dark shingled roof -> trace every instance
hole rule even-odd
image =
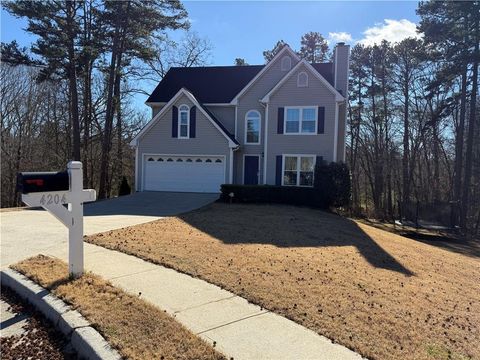
[[[184,68],[176,67],[170,69],[162,80],[157,86],[147,100],[147,102],[167,102],[183,87],[188,89],[202,103],[229,103],[261,70],[266,65],[250,65],[246,66],[221,66]],[[332,63],[311,64],[329,83],[333,85],[333,67]]]

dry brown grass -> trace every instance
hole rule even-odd
[[[451,359],[480,358],[480,264],[478,259],[447,251],[317,210],[288,206],[214,204],[206,208],[179,216],[88,237],[89,242],[135,255],[201,278],[227,289],[253,302],[287,317],[368,357],[379,359]]]
[[[12,267],[41,285],[52,290],[54,294],[80,311],[105,338],[114,347],[125,357],[131,359],[224,359],[224,357],[215,351],[212,347],[196,336],[163,311],[134,296],[128,294],[97,276],[89,273],[76,280],[68,279],[68,269],[65,263],[57,259],[40,255],[21,262]]]

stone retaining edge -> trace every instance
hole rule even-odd
[[[1,285],[10,288],[23,299],[30,303],[48,319],[49,319],[60,332],[64,334],[78,354],[79,358],[91,360],[118,360],[122,359],[119,353],[109,345],[107,341],[103,338],[79,312],[75,310],[53,295],[46,289],[40,286],[15,270],[9,269],[5,269],[0,272],[0,279]]]

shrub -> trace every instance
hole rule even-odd
[[[123,176],[119,188],[118,192],[118,196],[122,196],[131,194],[131,189],[125,176]]]
[[[323,208],[329,207],[324,195],[313,188],[301,187],[278,186],[266,185],[246,185],[224,184],[221,187],[221,200],[228,202],[232,201],[244,203],[276,203],[309,206]],[[235,194],[233,198],[228,195],[231,193]]]
[[[351,181],[350,172],[346,164],[333,162],[329,164],[322,162],[324,163],[317,164],[315,168],[314,184],[314,188],[318,190],[326,193],[328,203],[332,206],[339,207],[345,207],[350,204],[351,196]]]
[[[345,164],[337,163],[319,163],[315,169],[315,180],[314,187],[277,186],[267,185],[245,185],[225,184],[221,185],[221,200],[226,202],[259,203],[276,203],[316,207],[325,209],[331,206],[340,207],[347,206],[350,202],[350,174],[348,168]],[[232,192],[234,196],[231,199],[230,195]]]

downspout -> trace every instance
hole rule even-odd
[[[138,140],[135,145],[135,189],[137,192],[141,190],[139,190],[138,177],[138,144]]]

